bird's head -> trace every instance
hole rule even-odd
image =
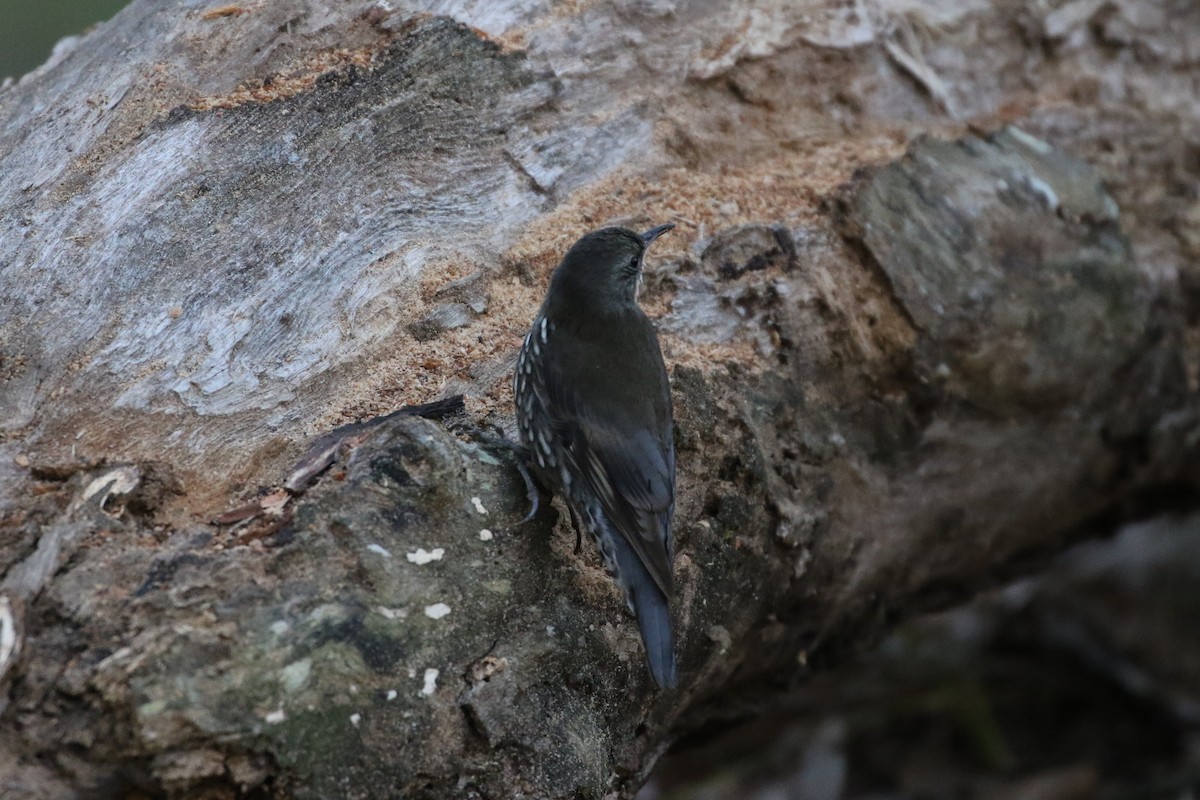
[[[588,233],[571,247],[556,270],[552,279],[548,300],[559,299],[569,303],[572,309],[618,310],[636,302],[638,289],[641,279],[644,255],[649,245],[659,236],[675,227],[674,223],[665,223],[640,234],[632,230],[620,227],[609,227]]]

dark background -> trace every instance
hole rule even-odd
[[[82,33],[98,22],[109,19],[126,4],[127,0],[0,0],[0,81],[7,77],[18,78],[42,64],[47,60],[55,43],[65,36]]]

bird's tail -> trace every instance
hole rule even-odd
[[[674,688],[677,684],[677,673],[669,603],[632,547],[619,532],[613,531],[613,540],[618,574],[633,608],[646,653],[647,663],[653,679],[660,688]]]
[[[669,605],[667,599],[648,577],[643,591],[634,594],[634,602],[638,625],[646,651],[648,665],[655,682],[662,688],[674,688],[678,683]]]

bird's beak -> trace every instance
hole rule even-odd
[[[648,246],[656,239],[664,233],[676,227],[675,223],[666,223],[655,227],[641,234],[641,237],[645,245]]]

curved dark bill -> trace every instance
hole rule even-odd
[[[655,227],[641,234],[641,238],[647,246],[664,233],[676,227],[675,223],[666,223]]]

